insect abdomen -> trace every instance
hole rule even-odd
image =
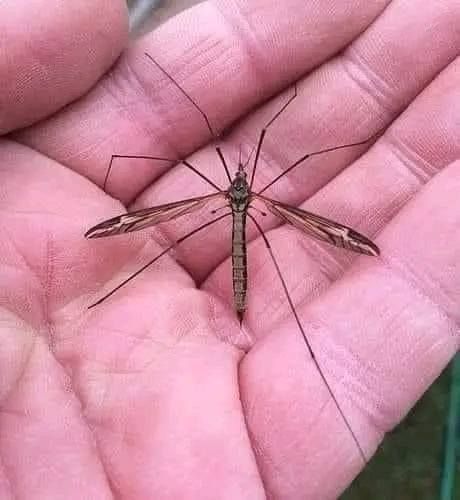
[[[245,211],[233,211],[233,218],[232,245],[232,265],[233,283],[234,303],[237,314],[241,323],[246,307],[247,275],[247,257],[245,233],[246,215]]]

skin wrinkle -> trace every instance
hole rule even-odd
[[[283,474],[283,468],[282,463],[278,464],[276,460],[266,453],[264,453],[264,448],[257,444],[262,442],[261,438],[256,439],[251,433],[249,426],[248,428],[248,433],[254,453],[261,480],[268,499],[269,498],[277,499],[278,497],[275,492],[270,490],[270,486],[265,482],[263,472],[267,465],[270,464],[272,469],[272,473],[278,474],[280,480],[284,483],[292,484],[290,485],[295,487],[295,478],[290,475]],[[321,425],[321,415],[326,412],[327,407],[333,405],[332,401],[324,401],[318,408],[314,418],[311,418],[307,426],[311,431],[314,434],[315,427]],[[245,409],[244,414],[247,423],[250,413],[246,407]],[[271,441],[268,437],[267,442]],[[308,457],[305,458],[308,462]]]
[[[393,421],[395,417],[389,413],[386,417],[378,419],[374,416],[372,419],[372,412],[364,410],[370,410],[369,406],[365,407],[357,403],[362,400],[372,401],[368,394],[370,389],[368,384],[364,387],[358,380],[368,378],[369,376],[364,377],[362,371],[368,372],[369,368],[364,359],[356,358],[354,363],[361,373],[357,373],[354,379],[358,386],[366,389],[366,397],[353,398],[354,402],[354,408],[359,408],[362,415],[372,426],[374,432],[382,438],[386,433],[390,431],[393,426],[387,423]],[[316,331],[315,337],[329,338],[326,332],[331,331],[330,325],[315,316],[314,322],[307,322],[309,332]],[[337,356],[330,356],[323,342],[323,347],[317,361],[321,363],[325,358],[332,359],[340,366],[346,366],[346,364],[338,360]],[[350,398],[352,394],[358,394],[355,388],[353,391],[347,390],[342,391]],[[298,304],[299,311],[311,301],[305,299],[302,303]],[[420,293],[419,295],[431,304],[433,303],[426,295]],[[277,321],[277,325],[292,319],[286,316],[284,319]],[[348,354],[354,357],[357,355],[347,349]],[[341,344],[336,346],[342,349],[347,347]],[[375,405],[376,410],[378,407],[378,399]],[[348,372],[356,373],[352,369]],[[341,382],[337,382],[343,386],[345,385]],[[317,352],[316,348],[313,345],[313,349]],[[362,389],[359,393],[364,394]],[[382,422],[387,422],[386,426]],[[337,324],[334,329],[337,330]],[[405,280],[404,284],[408,284]],[[437,308],[436,304],[432,304]],[[327,378],[330,380],[330,376]]]
[[[1,394],[1,401],[0,414],[4,414],[8,411],[5,408],[5,404],[8,400],[13,392],[24,378],[26,373],[26,370],[30,362],[33,352],[35,345],[35,341],[40,338],[34,329],[33,331],[35,334],[35,340],[32,342],[30,342],[26,345],[30,346],[21,364],[21,368],[19,372],[17,372],[15,379],[16,384],[12,383],[9,390]],[[25,412],[22,413],[18,412],[21,416],[25,416]],[[0,451],[0,457],[2,456],[1,449]]]
[[[380,441],[390,429],[384,428],[373,414],[369,405],[364,405],[363,401],[374,403],[372,399],[370,385],[366,383],[370,375],[371,369],[365,360],[342,343],[340,344],[333,340],[327,343],[323,341],[320,354],[317,360],[321,367],[325,359],[331,359],[337,367],[346,367],[341,370],[345,375],[350,374],[349,380],[343,377],[336,377],[333,379],[336,384],[334,391],[339,394],[339,397],[346,396],[348,405],[352,402],[352,408],[358,410],[361,416],[361,420],[367,422],[366,429],[371,429],[374,434]],[[323,338],[334,338],[333,332],[340,329],[336,326],[333,330],[328,323],[315,316],[313,321],[307,323],[311,337],[315,337],[317,341]],[[331,400],[326,400],[324,406],[331,405],[336,408]],[[305,300],[304,304],[300,304],[298,308],[309,305]],[[360,430],[362,423],[356,426],[356,430]],[[346,355],[339,358],[337,353],[342,353]],[[331,372],[335,373],[330,364],[328,366]],[[337,391],[337,387],[341,387],[343,391]],[[315,354],[319,351],[313,346]],[[331,380],[330,374],[327,380]],[[345,356],[346,362],[342,361]],[[350,365],[352,368],[345,368]],[[335,352],[334,356],[330,355]]]
[[[348,401],[353,400],[353,407],[359,409],[365,420],[371,424],[372,420],[367,407],[363,406],[362,401],[367,399],[362,397],[364,393],[368,398],[369,388],[369,384],[365,384],[369,376],[370,368],[365,359],[349,348],[346,344],[337,342],[337,336],[340,341],[340,335],[334,335],[334,331],[341,329],[345,331],[345,325],[338,325],[333,330],[328,323],[320,318],[315,316],[306,323],[310,333],[309,337],[314,337],[314,342],[321,343],[321,351],[317,358],[319,365],[324,364],[324,360],[330,360],[328,367],[331,372],[335,374],[333,367],[350,367],[340,370],[346,374],[350,374],[350,381],[342,377],[335,376],[336,383],[345,389],[342,392],[348,396]],[[385,430],[376,425],[370,426],[378,436],[382,436]],[[304,301],[299,307],[304,309],[308,306],[308,302]],[[322,339],[333,339],[327,342]],[[319,352],[313,346],[315,353]]]
[[[258,39],[254,34],[258,30],[254,30],[249,21],[249,18],[242,15],[242,10],[236,0],[234,3],[238,15],[231,18],[227,13],[229,9],[223,8],[222,3],[211,3],[211,4],[224,22],[228,29],[226,33],[231,33],[231,39],[235,41],[235,45],[240,49],[240,55],[243,54],[242,59],[245,60],[245,68],[250,70],[256,82],[266,81],[267,77],[267,69],[264,70],[264,65],[259,63],[259,61],[264,61],[266,50],[260,48],[260,44]],[[266,96],[264,100],[273,96]],[[232,126],[227,124],[226,128]],[[244,23],[244,29],[242,29]]]
[[[145,371],[154,366],[157,356],[155,354],[148,362],[147,360],[141,365],[135,368],[131,367],[135,365],[132,361],[140,347],[150,344],[160,348],[161,350],[160,354],[167,352],[172,352],[174,348],[178,345],[181,339],[173,339],[172,343],[166,344],[166,342],[156,341],[151,334],[151,328],[146,327],[142,336],[137,335],[129,337],[133,339],[133,340],[128,347],[124,349],[123,355],[114,360],[108,369],[103,370],[104,376],[113,375],[130,375],[141,374]],[[108,334],[113,335],[114,331],[113,329],[108,329]],[[126,331],[123,335],[123,341],[126,341]],[[98,363],[103,367],[107,366],[104,362]]]
[[[222,301],[216,295],[213,300],[208,300],[207,304],[210,311],[208,318],[209,323],[212,325],[212,330],[216,333],[216,337],[224,342],[237,349],[240,353],[242,358],[252,346],[252,341],[253,337],[249,331],[248,333],[246,328],[240,330],[238,337],[234,338],[228,336],[224,331],[222,321],[218,319],[223,315],[217,313],[217,306],[220,312],[221,311],[229,306]],[[199,290],[208,296],[210,295],[205,291]],[[237,380],[237,386],[239,390],[239,383]]]
[[[97,452],[97,458],[99,465],[103,472],[105,483],[108,488],[112,498],[115,499],[119,498],[122,500],[118,492],[118,490],[114,481],[113,475],[110,470],[110,464],[104,460],[104,455],[103,451],[100,446],[99,441],[97,438],[96,431],[97,429],[94,428],[94,423],[88,423],[86,418],[82,411],[82,418],[87,428],[88,432],[91,436],[93,441],[93,445]],[[84,406],[83,401],[79,401],[83,411]]]
[[[206,145],[214,141],[207,127],[206,121],[199,111],[194,106],[185,95],[183,95],[173,82],[165,75],[162,74],[162,78],[166,81],[165,85],[169,88],[173,89],[173,93],[181,98],[189,110],[196,118],[199,126],[203,129],[203,137],[198,146],[187,152],[179,154],[180,149],[178,144],[174,144],[173,150],[176,156],[180,159],[186,158]],[[168,114],[163,112],[161,116],[167,126],[164,135],[168,137],[176,137],[176,130],[177,126],[168,116]],[[165,68],[166,70],[182,88],[186,87],[186,79],[181,78],[181,70],[176,68],[176,69]],[[206,67],[204,64],[197,64],[198,57],[196,53],[193,60],[194,70],[188,78],[201,74]],[[218,134],[217,128],[218,124],[214,123],[210,114],[210,110],[203,110],[207,116],[215,133]],[[197,98],[194,95],[187,92],[190,98],[197,102]],[[220,46],[216,41],[214,45]],[[214,61],[219,59],[216,56]],[[161,72],[157,67],[157,71]],[[169,105],[165,109],[169,109]],[[198,102],[198,106],[201,107]],[[162,107],[165,108],[164,104]]]
[[[388,117],[387,123],[393,116],[393,120],[400,107],[397,98],[396,88],[392,88],[389,82],[379,75],[374,70],[361,56],[355,46],[352,45],[338,60],[344,74],[364,95],[364,102],[368,105],[369,101],[366,97],[370,98],[371,103],[376,105],[371,111],[376,112],[377,116],[383,115]]]
[[[445,320],[447,324],[451,324],[453,327],[450,331],[458,331],[458,322],[445,311],[445,309],[424,291],[417,282],[405,273],[401,272],[402,268],[398,268],[388,264],[393,264],[394,260],[385,259],[382,263],[384,267],[399,278],[403,284],[407,286],[416,297],[420,297],[426,304],[430,306]],[[387,422],[387,428],[382,428],[386,432],[390,432],[394,425]],[[390,416],[388,421],[393,421],[397,418],[398,420],[403,417],[392,415],[389,413]],[[457,352],[460,345],[460,339],[457,334],[456,342],[457,346]],[[434,349],[434,345],[430,348]]]
[[[397,161],[398,166],[402,167],[405,173],[409,174],[416,183],[417,190],[427,183],[431,178],[439,172],[439,169],[433,164],[421,157],[416,150],[409,145],[407,141],[400,141],[394,136],[390,134],[387,143],[388,152],[392,154]]]
[[[190,63],[195,65],[195,70],[193,71],[197,73],[201,70],[207,68],[199,59],[204,56],[213,49],[217,49],[221,47],[222,43],[222,39],[226,38],[224,34],[219,40],[214,40],[210,35],[203,40],[202,47],[191,46],[186,48],[184,53],[186,57],[190,60]],[[225,56],[230,54],[227,47],[222,47],[221,51],[216,54],[213,52],[213,57],[217,62],[221,59],[227,59]],[[178,76],[180,76],[180,72],[182,68],[177,68]]]
[[[349,64],[346,64],[346,61],[339,59],[338,64],[344,68],[344,75],[347,76],[352,85],[357,87],[361,92],[359,95],[361,100],[369,110],[365,112],[364,111],[363,116],[371,115],[373,120],[371,123],[375,122],[378,126],[377,130],[374,133],[379,135],[371,145],[380,140],[382,136],[395,120],[402,111],[401,106],[394,105],[395,110],[393,111],[390,106],[386,106],[378,100],[379,89],[373,84],[372,80],[368,79],[368,88],[350,74],[349,69]],[[369,127],[366,123],[363,128],[367,131]],[[368,135],[373,135],[371,128],[371,133],[367,132]],[[366,146],[360,146],[363,148]]]
[[[433,296],[426,291],[421,280],[416,278],[415,274],[411,271],[407,265],[406,265],[394,255],[388,256],[381,260],[385,268],[392,272],[397,276],[401,278],[403,282],[407,285],[416,296],[419,296],[424,299],[436,309],[441,316],[445,318],[447,323],[453,323],[458,328],[460,325],[460,320],[456,318],[446,310],[442,306],[438,301],[433,298]],[[460,349],[460,337],[457,342]],[[440,283],[438,291],[442,290]]]
[[[47,338],[49,338],[52,345],[53,341],[53,334],[52,336],[53,327],[50,312],[50,303],[51,289],[50,285],[52,282],[53,271],[52,238],[50,234],[47,234],[46,245],[45,270],[44,275],[45,279],[43,285],[43,289],[44,319],[45,329],[47,334]]]
[[[64,165],[70,169],[70,165],[72,161],[77,158],[84,158],[89,156],[110,141],[112,137],[99,137],[96,141],[89,144],[75,152],[70,155],[64,159],[58,160],[52,157],[49,158],[55,161],[59,161],[59,163]],[[100,185],[94,184],[101,189],[105,178],[105,172],[101,172]],[[109,165],[110,157],[108,157],[106,163],[107,170]],[[111,192],[107,191],[107,195],[109,196]],[[124,209],[125,205],[120,201]],[[112,196],[113,200],[116,198]],[[121,108],[120,111],[124,111]]]
[[[36,278],[36,283],[45,291],[46,282],[49,276],[45,273],[45,280],[43,281],[38,270],[35,270],[31,263],[29,263],[25,256],[18,246],[14,238],[10,237],[7,239],[16,251],[16,256],[19,257],[32,276]],[[40,308],[42,313],[39,322],[43,325],[48,323],[48,312],[46,297],[46,292],[44,299],[40,300],[41,304]],[[21,269],[13,265],[9,266],[16,272],[23,273],[25,269]],[[3,236],[8,235],[9,231],[2,227],[2,232]],[[26,321],[31,327],[36,328],[30,322],[30,318]],[[8,267],[8,264],[2,264],[2,268]],[[26,318],[21,318],[24,320]],[[42,328],[38,328],[39,330]]]
[[[108,334],[109,333],[113,336],[117,335],[120,340],[132,339],[133,341],[129,348],[131,351],[144,343],[153,345],[159,348],[163,351],[168,351],[172,349],[178,344],[178,340],[174,339],[171,343],[164,340],[156,340],[151,334],[151,328],[145,327],[141,332],[137,333],[139,331],[133,332],[127,332],[126,329],[117,329],[112,326],[110,328],[102,326],[98,326],[98,331],[100,335]],[[102,362],[96,362],[92,360],[91,362],[100,364],[102,366],[106,365]],[[124,373],[133,373],[127,371]],[[121,369],[116,371],[121,372]],[[90,361],[89,357],[87,361]]]
[[[16,252],[16,254],[21,260],[29,271],[36,279],[39,284],[41,281],[39,274],[28,261],[23,253],[19,251],[19,248],[15,242],[14,238],[9,237],[8,240],[14,248]],[[24,271],[17,267],[9,264],[2,263],[2,268],[11,267],[15,271]],[[1,230],[3,236],[8,235],[8,231],[3,228]]]
[[[112,75],[112,82],[116,85],[116,80],[121,78],[128,83],[127,87],[131,93],[134,82],[134,87],[140,96],[139,103],[148,103],[150,110],[155,116],[159,126],[154,129],[149,126],[146,120],[139,121],[139,116],[132,114],[131,106],[124,106],[123,112],[128,114],[134,127],[141,131],[145,131],[147,135],[153,138],[157,135],[157,129],[162,130],[161,141],[166,143],[166,155],[147,152],[144,154],[155,156],[179,157],[179,153],[178,146],[169,138],[174,138],[174,128],[165,112],[165,107],[161,101],[154,98],[165,88],[173,87],[173,84],[164,75],[164,78],[167,83],[163,83],[163,87],[157,87],[152,95],[140,74],[131,63],[130,58],[126,56],[122,58],[122,63]],[[148,61],[152,71],[155,71],[155,67]],[[122,154],[143,154],[142,152],[138,153],[127,152]],[[164,165],[167,167],[168,163],[164,161]],[[168,171],[171,167],[164,169]],[[115,94],[111,92],[112,97]],[[159,176],[163,175],[162,171]],[[122,93],[123,97],[126,94]],[[120,104],[123,101],[119,100]]]
[[[21,304],[23,308],[25,308],[21,311],[15,310],[13,308],[13,304],[4,304],[3,306],[6,311],[16,314],[19,319],[28,323],[31,327],[36,328],[32,321],[30,317],[27,317],[23,314],[25,309],[29,313],[31,305],[29,301]],[[11,269],[13,275],[20,275],[22,278],[22,272],[15,266],[4,265],[1,267],[5,270]],[[35,322],[40,323],[41,317]],[[5,278],[4,274],[6,273],[2,272],[2,278]],[[21,298],[23,298],[19,292],[17,295]],[[40,309],[44,309],[41,306]]]
[[[1,482],[1,486],[0,493],[7,493],[9,497],[2,497],[6,500],[16,500],[16,496],[13,493],[15,490],[11,482],[9,474],[7,472],[7,468],[2,455],[0,452],[0,466]]]
[[[87,418],[86,409],[86,404],[78,390],[75,390],[74,381],[74,377],[69,376],[70,389],[73,395],[79,404],[80,412],[80,417],[86,428],[87,432],[91,437],[93,445],[97,452],[96,459],[99,466],[103,472],[105,483],[111,494],[112,498],[119,498],[116,494],[117,490],[113,482],[112,475],[110,472],[110,468],[104,459],[104,454],[100,446],[99,440],[96,433],[97,429],[97,420],[92,420]],[[50,350],[53,358],[62,369],[64,371],[66,371],[65,364],[60,361],[57,356],[54,356],[52,348]],[[108,429],[104,429],[105,433]]]
[[[250,428],[248,424],[248,414],[247,409],[244,405],[244,402],[241,396],[242,392],[241,383],[242,378],[239,373],[241,362],[244,356],[242,356],[237,365],[237,373],[236,382],[238,390],[238,399],[240,406],[244,424],[244,428],[246,433],[247,439],[250,444],[252,455],[253,462],[258,475],[257,480],[261,485],[265,495],[266,496],[268,492],[267,488],[261,468],[258,460],[259,452],[257,445],[257,443],[253,438]],[[271,457],[265,457],[269,459]]]

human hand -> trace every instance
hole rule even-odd
[[[241,332],[232,307],[229,227],[223,223],[189,241],[151,268],[90,312],[85,308],[150,259],[165,245],[211,217],[207,211],[143,232],[95,241],[84,240],[83,233],[91,226],[124,210],[118,199],[131,210],[206,193],[209,186],[182,167],[136,160],[116,161],[108,183],[109,197],[100,190],[111,154],[142,154],[181,158],[205,145],[210,138],[200,114],[142,54],[146,51],[164,65],[209,116],[215,129],[222,129],[299,78],[299,97],[267,134],[255,187],[262,186],[304,153],[362,139],[384,127],[390,126],[370,149],[343,150],[313,159],[275,185],[269,195],[344,223],[373,236],[383,252],[380,258],[361,257],[346,271],[356,256],[313,241],[268,216],[262,220],[314,352],[366,454],[370,457],[386,431],[395,426],[458,349],[460,275],[457,195],[459,188],[459,126],[459,9],[452,3],[416,5],[412,2],[359,1],[318,3],[261,1],[204,3],[173,20],[127,50],[110,73],[85,96],[88,86],[107,68],[126,40],[122,2],[99,2],[106,15],[82,14],[84,4],[1,4],[2,33],[12,33],[20,21],[24,37],[11,34],[0,62],[5,91],[2,95],[0,123],[4,132],[31,124],[81,95],[79,100],[47,119],[4,140],[1,146],[2,183],[2,397],[3,498],[15,496],[55,498],[265,498],[335,498],[363,466],[360,455],[301,339],[269,255],[255,229],[249,225],[249,306]],[[261,127],[291,94],[289,89],[236,126],[222,145],[228,163],[235,167],[240,142],[250,152]],[[225,175],[211,145],[195,152],[190,161],[214,181],[225,186]]]

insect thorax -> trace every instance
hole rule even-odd
[[[228,197],[231,203],[233,209],[237,211],[242,211],[246,210],[250,200],[250,188],[247,181],[245,172],[238,171],[235,176],[233,180],[231,185],[228,190]]]

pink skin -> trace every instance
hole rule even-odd
[[[0,142],[1,301],[0,398],[0,498],[259,499],[334,499],[363,467],[358,451],[303,344],[263,241],[249,223],[249,306],[242,333],[232,309],[229,224],[223,222],[193,238],[97,308],[85,308],[151,258],[165,244],[211,217],[207,211],[132,235],[89,241],[82,234],[91,226],[124,210],[148,206],[208,192],[211,188],[185,168],[144,161],[117,161],[110,179],[108,197],[100,188],[111,153],[186,156],[204,145],[189,161],[225,187],[225,177],[200,116],[142,54],[146,51],[168,68],[208,113],[214,126],[221,130],[264,101],[272,100],[235,127],[222,146],[228,162],[235,168],[240,142],[246,154],[252,147],[262,126],[290,95],[289,85],[299,78],[299,96],[267,134],[255,187],[262,186],[304,153],[362,139],[384,127],[388,127],[375,144],[316,157],[264,193],[340,221],[376,239],[382,258],[359,257],[314,241],[268,217],[261,218],[314,351],[367,455],[371,456],[386,432],[396,425],[447,364],[459,347],[460,297],[460,161],[460,61],[455,60],[460,47],[458,2],[373,1],[359,0],[318,2],[262,0],[206,2],[178,17],[126,50],[111,72],[86,93],[118,55],[126,41],[126,14],[121,0],[91,2],[99,15],[88,14],[85,1],[20,0],[0,3],[0,29],[5,50],[0,51],[1,129],[13,131],[48,115],[82,95],[79,100],[45,120]]]

